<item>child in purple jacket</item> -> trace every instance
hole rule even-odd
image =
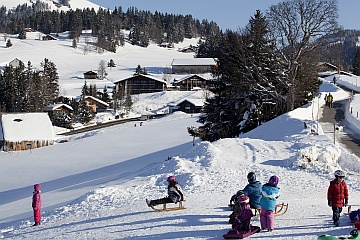
[[[240,206],[240,211],[237,217],[232,225],[232,229],[238,230],[239,231],[246,232],[251,231],[251,226],[250,222],[252,217],[253,217],[253,213],[250,207],[249,201],[249,197],[245,195],[238,197],[238,202]]]
[[[41,217],[40,212],[41,214],[41,203],[40,188],[41,188],[40,184],[35,184],[34,187],[34,189],[32,201],[32,206],[34,214],[34,220],[35,222],[33,226],[37,226],[40,225]]]

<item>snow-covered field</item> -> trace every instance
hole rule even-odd
[[[8,239],[220,239],[231,228],[227,222],[230,212],[227,206],[231,195],[246,185],[246,176],[249,171],[254,171],[260,181],[264,183],[273,175],[279,176],[280,197],[277,201],[289,203],[289,209],[286,214],[275,218],[275,232],[254,234],[250,239],[313,239],[322,234],[341,236],[347,235],[353,227],[349,224],[346,216],[342,216],[340,228],[331,224],[331,209],[327,206],[326,191],[335,169],[342,169],[353,174],[346,177],[350,192],[350,204],[360,204],[360,163],[358,158],[333,143],[331,136],[324,135],[316,121],[321,112],[325,93],[332,92],[335,99],[348,99],[348,94],[325,81],[319,97],[310,104],[279,117],[238,138],[220,140],[212,143],[196,141],[196,146],[192,147],[192,138],[187,132],[188,126],[198,126],[197,115],[189,115],[179,112],[157,119],[144,122],[142,127],[134,127],[134,122],[69,137],[68,142],[29,151],[6,153],[0,151],[0,237]],[[109,70],[109,80],[95,80],[97,87],[111,85],[113,81],[130,75],[138,64],[161,78],[163,68],[170,66],[173,58],[192,58],[192,54],[179,53],[174,49],[165,49],[152,45],[146,49],[129,45],[119,49],[117,53],[83,53],[80,43],[78,49],[71,48],[71,41],[66,38],[66,34],[60,34],[59,40],[44,42],[36,39],[37,33],[28,34],[28,40],[19,40],[11,36],[13,48],[0,48],[0,66],[5,64],[17,57],[25,62],[29,60],[36,66],[46,57],[55,63],[58,69],[62,94],[78,95],[83,84],[82,73],[96,68],[101,60],[114,59],[117,67]],[[167,175],[176,175],[186,197],[185,210],[160,213],[152,211],[145,203],[145,198],[155,199],[166,195],[166,179]],[[42,184],[43,216],[41,227],[33,227],[31,200],[34,183]],[[161,93],[142,97],[143,105],[149,103],[161,105],[180,99],[176,94]],[[311,135],[311,129],[318,129],[319,135]],[[259,219],[253,218],[253,225],[259,225]],[[195,43],[196,38],[182,44]],[[312,161],[303,163],[304,156]],[[309,127],[304,129],[304,120]]]

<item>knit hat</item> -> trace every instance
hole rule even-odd
[[[272,176],[272,178],[271,176],[268,183],[272,186],[275,187],[278,185],[279,179],[277,176]]]

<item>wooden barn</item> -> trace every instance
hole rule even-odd
[[[18,113],[14,114],[2,114],[0,120],[0,147],[5,151],[18,151],[32,149],[50,145],[53,145],[55,139],[54,134],[54,130],[51,122],[47,113]]]
[[[136,94],[147,93],[160,92],[166,90],[166,81],[159,79],[156,78],[150,75],[147,75],[139,74],[128,78],[120,80],[114,82],[115,86],[115,91],[116,93],[120,92],[124,95],[126,95],[126,93],[131,95]]]

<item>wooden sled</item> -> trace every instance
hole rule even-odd
[[[174,204],[172,203],[166,203],[158,205],[154,206],[155,205],[151,205],[151,207],[154,211],[159,212],[173,211],[177,210],[181,210],[186,209],[183,205],[182,202],[184,201],[180,201],[178,204],[180,205],[176,207],[167,207],[167,204]],[[160,209],[161,208],[156,208],[156,206],[161,206],[161,205],[164,207]]]
[[[275,211],[275,216],[279,216],[283,215],[287,212],[288,208],[288,203],[279,203],[281,204],[276,204]],[[254,209],[254,212],[253,213],[255,217],[259,217],[261,212],[261,208],[257,208],[259,209]]]
[[[349,215],[352,210],[351,211],[352,206],[358,206],[360,210],[360,205],[347,205],[348,210],[345,214],[344,212],[345,215]]]

